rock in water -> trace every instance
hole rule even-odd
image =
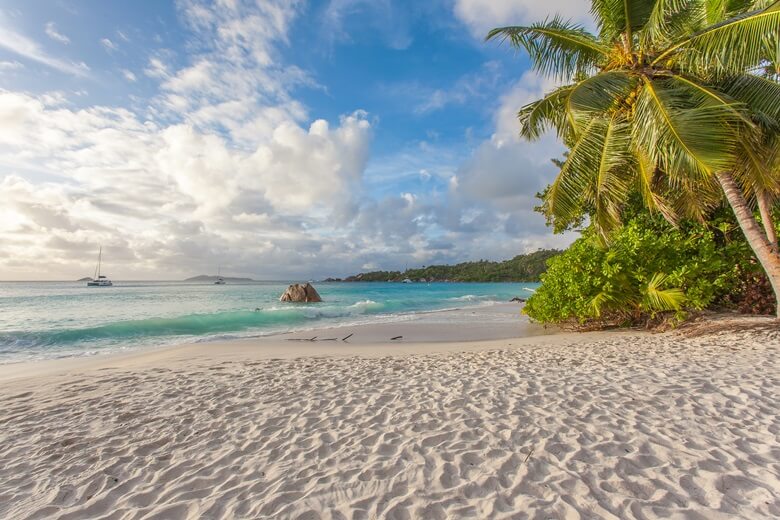
[[[285,302],[304,302],[308,303],[315,302],[321,302],[322,300],[320,296],[314,287],[309,283],[304,284],[291,284],[280,298],[280,301]]]

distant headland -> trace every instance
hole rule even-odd
[[[199,275],[197,276],[191,277],[182,281],[187,282],[213,282],[220,278],[227,282],[252,282],[257,281],[250,278],[218,276],[214,275]]]
[[[375,271],[362,273],[344,278],[327,278],[324,282],[400,282],[404,281],[419,282],[538,282],[541,274],[547,270],[547,260],[561,253],[559,250],[551,250],[541,249],[532,253],[520,255],[505,261],[490,261],[484,260],[460,263],[455,265],[434,265],[420,268],[408,269],[404,271]]]

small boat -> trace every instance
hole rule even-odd
[[[98,262],[96,268],[95,272],[95,276],[92,280],[87,282],[87,287],[106,287],[113,286],[112,281],[105,276],[100,274],[101,270],[102,256],[102,245],[99,250]]]
[[[218,276],[216,281],[214,281],[214,284],[217,285],[224,285],[227,283],[226,282],[222,276],[221,278],[221,266],[219,266],[218,269]]]
[[[407,278],[405,279],[404,279],[402,283],[409,284],[413,283],[413,281],[411,279]]]

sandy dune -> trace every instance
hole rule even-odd
[[[244,349],[242,355],[182,357],[158,367],[105,367],[59,377],[0,385],[0,518],[167,518],[298,518],[302,519],[417,518],[628,518],[751,519],[780,516],[780,332],[719,333],[690,340],[675,334],[651,335],[561,336],[554,342],[500,340],[455,352],[391,355],[394,345],[373,347],[374,357],[341,356],[276,359],[256,355],[261,349]]]

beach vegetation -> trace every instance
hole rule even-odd
[[[622,226],[612,231],[605,243],[595,225],[589,226],[566,251],[550,260],[547,272],[542,275],[542,284],[527,301],[524,312],[538,322],[570,324],[579,327],[593,327],[651,324],[659,321],[676,322],[685,318],[689,312],[712,308],[738,308],[744,311],[773,310],[766,302],[773,296],[765,290],[753,293],[744,290],[765,278],[748,244],[737,231],[733,216],[722,210],[707,224],[684,220],[674,227],[661,217],[640,208]]]
[[[615,250],[615,241],[630,239],[619,228],[626,223],[625,211],[634,193],[653,215],[660,215],[678,231],[688,220],[703,224],[701,233],[715,233],[705,225],[709,216],[726,202],[777,298],[780,291],[780,257],[772,214],[780,193],[780,86],[777,75],[780,44],[780,2],[763,0],[726,2],[710,0],[592,0],[592,11],[598,31],[593,35],[582,26],[557,17],[527,26],[510,26],[493,29],[486,38],[504,41],[528,53],[534,70],[557,80],[562,85],[519,110],[520,134],[531,141],[552,130],[569,149],[557,177],[545,193],[543,205],[551,223],[558,231],[575,223],[585,211],[594,227],[574,249],[585,255],[585,248],[605,269],[615,264],[600,257]],[[685,291],[687,305],[699,306],[694,290],[683,286],[697,283],[692,274],[682,276],[682,268],[706,277],[706,266],[638,263],[635,271],[620,269],[618,273],[592,273],[615,291],[633,288],[627,312],[663,302],[640,292],[675,285]],[[586,307],[607,309],[621,307],[610,291]],[[573,259],[571,251],[551,262],[551,272]],[[574,315],[581,316],[586,310],[578,308]],[[572,278],[574,284],[591,283]]]

